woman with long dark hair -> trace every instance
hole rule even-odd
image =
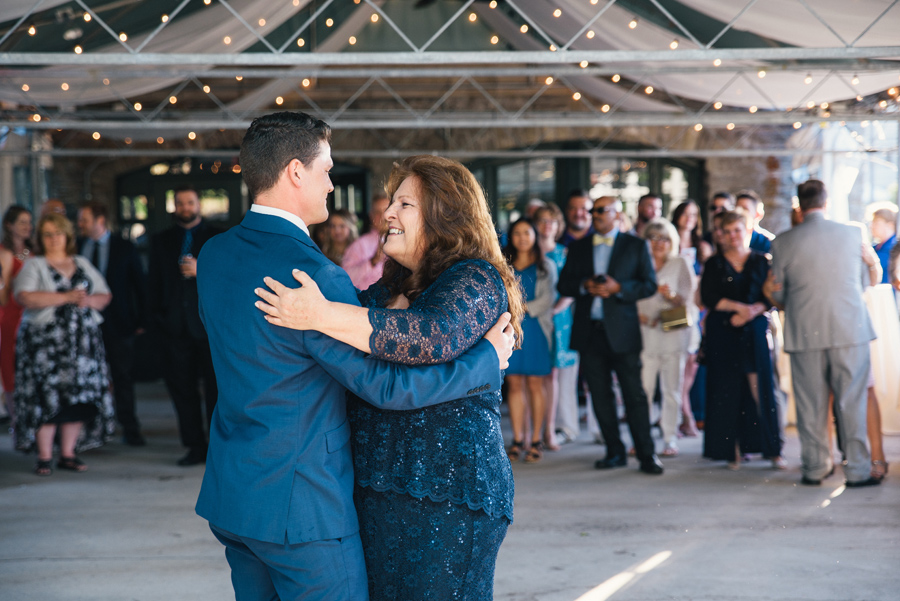
[[[552,364],[550,352],[553,333],[552,310],[556,295],[557,272],[555,264],[544,256],[538,241],[538,233],[532,221],[523,218],[513,223],[509,230],[509,241],[504,250],[504,254],[520,280],[527,308],[522,324],[523,338],[520,348],[513,353],[506,371],[507,397],[513,434],[513,440],[507,451],[510,461],[516,461],[524,455],[525,463],[534,463],[542,460],[544,448],[542,438],[545,413],[544,379],[551,373]],[[532,436],[530,447],[525,452],[525,436],[530,429]],[[526,424],[526,396],[529,401],[531,424]]]
[[[13,400],[13,393],[15,385],[15,353],[17,332],[24,310],[11,293],[12,283],[27,259],[31,257],[33,225],[31,213],[23,206],[14,205],[8,208],[2,219],[2,242],[0,242],[0,262],[2,290],[0,290],[0,350],[0,379],[2,379],[3,395],[10,415],[14,415]]]

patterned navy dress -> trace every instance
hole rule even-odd
[[[355,495],[372,601],[441,599],[446,600],[490,600],[493,596],[494,569],[497,553],[512,520],[514,485],[511,467],[504,450],[499,409],[501,398],[499,391],[409,411],[381,411],[352,396],[349,407],[356,483]],[[390,301],[386,288],[377,283],[361,294],[361,303],[370,309],[372,355],[378,358],[414,366],[451,361],[481,339],[507,307],[506,289],[498,272],[487,261],[466,260],[448,269],[404,311],[382,309]]]

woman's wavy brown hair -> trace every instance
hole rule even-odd
[[[383,281],[392,296],[404,294],[411,302],[437,279],[446,269],[463,260],[480,259],[489,263],[499,272],[507,291],[509,310],[516,335],[517,347],[522,338],[521,322],[526,312],[519,282],[503,255],[482,188],[471,172],[461,164],[449,159],[428,155],[416,155],[394,164],[386,188],[391,200],[403,181],[412,176],[417,183],[423,227],[424,250],[418,271],[412,272],[390,258],[386,259]]]

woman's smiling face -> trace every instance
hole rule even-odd
[[[420,186],[417,178],[411,176],[405,179],[397,189],[384,215],[388,230],[383,249],[385,254],[393,259],[403,266],[415,272],[418,268],[424,253],[424,240],[423,223],[421,211],[421,197]]]

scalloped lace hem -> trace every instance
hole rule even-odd
[[[472,498],[468,494],[458,497],[449,492],[445,493],[436,493],[428,491],[421,491],[413,490],[408,487],[395,484],[375,484],[370,481],[357,481],[358,486],[372,489],[378,492],[393,492],[401,494],[408,494],[413,497],[419,499],[425,498],[437,502],[449,501],[455,504],[464,505],[474,511],[483,511],[492,518],[506,517],[511,524],[513,520],[513,509],[512,504],[489,494],[480,494],[484,499],[480,501]]]

